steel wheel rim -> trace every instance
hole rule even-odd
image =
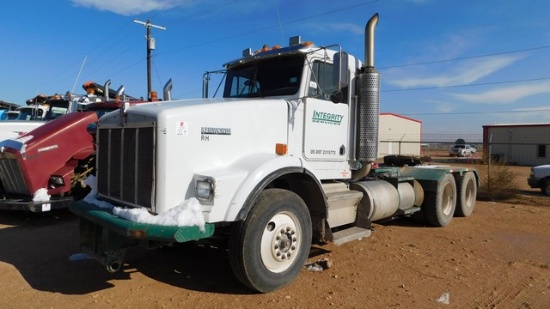
[[[302,238],[300,224],[296,216],[289,212],[280,212],[271,218],[264,228],[260,245],[260,253],[263,264],[270,272],[279,273],[285,271],[290,267],[298,256],[298,251],[300,250],[301,238]]]
[[[447,216],[451,214],[453,207],[452,207],[454,202],[453,197],[453,192],[452,187],[450,183],[448,183],[444,186],[443,190],[442,199],[442,210],[443,214]]]
[[[471,207],[472,204],[473,206],[474,199],[475,201],[474,190],[474,183],[473,181],[469,181],[467,184],[465,195],[465,202],[467,207]]]

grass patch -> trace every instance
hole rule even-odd
[[[494,160],[488,161],[488,158],[484,158],[484,162],[489,162],[478,167],[478,171],[480,176],[481,185],[478,191],[478,198],[482,200],[495,201],[504,200],[514,198],[518,193],[516,181],[517,173],[505,162],[501,160]]]

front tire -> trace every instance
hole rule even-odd
[[[424,202],[422,207],[427,220],[431,225],[440,227],[447,226],[451,221],[455,212],[457,191],[456,188],[456,183],[454,177],[450,174],[446,174],[439,183],[436,192],[426,192]]]
[[[303,200],[296,194],[290,191],[279,189],[266,189],[261,194],[245,220],[235,223],[230,240],[229,254],[232,270],[239,281],[249,288],[261,292],[267,292],[275,290],[288,284],[296,278],[303,266],[309,254],[312,235],[311,218],[307,207]]]
[[[467,172],[460,176],[456,177],[457,191],[458,192],[457,199],[457,205],[455,211],[455,216],[462,217],[467,217],[471,215],[475,207],[477,194],[477,182],[475,176],[473,172]]]

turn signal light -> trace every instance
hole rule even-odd
[[[276,143],[276,154],[279,155],[286,155],[287,153],[287,144]]]

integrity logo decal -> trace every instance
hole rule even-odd
[[[323,112],[315,111],[314,109],[313,114],[312,121],[315,123],[319,123],[335,125],[340,125],[342,120],[344,116],[342,115]]]

